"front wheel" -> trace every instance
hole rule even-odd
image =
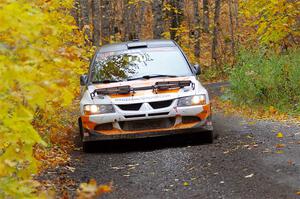
[[[84,141],[82,142],[83,152],[88,153],[92,152],[93,150],[93,142],[91,142],[85,141],[84,143]]]
[[[83,136],[83,132],[84,132],[81,118],[79,116],[78,120],[78,124],[79,130],[80,138],[82,141]]]
[[[205,134],[205,141],[210,144],[211,144],[215,141],[213,140],[217,137],[213,134],[215,133],[211,130],[210,131],[206,131]]]

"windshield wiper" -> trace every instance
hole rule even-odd
[[[175,75],[165,75],[159,74],[155,74],[153,75],[145,75],[140,77],[127,79],[127,81],[137,80],[142,79],[148,79],[162,77],[172,77],[170,78],[179,77]]]
[[[105,79],[106,80],[96,81],[92,81],[93,84],[106,83],[108,83],[121,82],[117,80],[113,80]]]

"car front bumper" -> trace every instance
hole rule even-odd
[[[209,103],[207,105],[190,108],[191,107],[170,111],[168,115],[162,116],[156,116],[144,118],[121,118],[120,115],[105,117],[105,115],[91,116],[82,116],[81,118],[83,125],[83,141],[111,140],[118,139],[133,139],[149,137],[165,136],[168,135],[176,134],[193,133],[213,130],[211,118],[211,108]],[[96,127],[104,124],[110,124],[112,128],[108,129],[100,129]],[[192,121],[184,122],[184,118],[189,118],[190,116],[198,121]],[[158,123],[162,123],[162,125],[154,126]],[[130,126],[124,124],[132,124]],[[169,120],[170,124],[167,124]]]
[[[83,137],[83,141],[86,142],[94,141],[109,140],[118,140],[137,139],[155,137],[168,136],[170,135],[199,133],[204,132],[210,131],[214,130],[212,125],[208,125],[206,124],[210,124],[207,119],[204,123],[196,125],[196,126],[189,128],[179,128],[159,129],[150,130],[152,129],[142,131],[126,133],[114,134],[104,134],[98,131],[84,129],[85,133]]]

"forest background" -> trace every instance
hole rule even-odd
[[[74,110],[76,106],[75,100],[79,92],[79,76],[87,71],[89,61],[95,49],[104,44],[137,39],[173,39],[181,46],[191,62],[200,64],[204,73],[199,77],[203,82],[222,81],[229,81],[231,85],[220,103],[230,106],[271,114],[283,113],[287,117],[299,117],[300,109],[300,59],[299,48],[300,2],[296,0],[139,0],[53,0],[49,1],[43,0],[0,0],[0,77],[2,81],[0,87],[0,198],[14,197],[19,198],[25,197],[29,198],[44,197],[48,194],[34,178],[39,171],[68,162],[68,152],[73,146],[72,136],[76,135]]]

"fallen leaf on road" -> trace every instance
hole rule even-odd
[[[186,171],[190,171],[194,169],[195,169],[195,167],[192,167]]]
[[[245,176],[245,178],[250,178],[254,176],[253,172],[252,174]]]
[[[230,152],[227,150],[228,151],[224,151],[223,154],[226,154]]]
[[[281,132],[277,133],[277,136],[275,137],[279,138],[283,138],[283,134]]]
[[[72,172],[76,171],[75,170],[75,168],[74,167],[66,166],[66,170],[67,169]]]
[[[276,148],[284,148],[285,146],[285,144],[278,144],[277,143]]]
[[[224,181],[220,181],[221,184],[224,184]]]
[[[130,164],[126,166],[131,167],[139,166],[138,162],[137,164]]]
[[[256,123],[256,121],[252,121],[247,123],[249,124],[247,125],[255,125]]]
[[[291,160],[289,160],[287,161],[289,165],[293,165],[295,163]]]
[[[270,153],[271,151],[271,150],[267,148],[262,152],[265,153]]]
[[[285,153],[281,150],[276,151],[277,154],[281,154]]]
[[[112,169],[116,170],[120,170],[122,168],[118,167],[112,167]]]
[[[108,185],[97,185],[97,182],[93,179],[86,183],[81,183],[79,189],[77,189],[77,198],[82,199],[92,198],[96,198],[96,197],[101,195],[105,193],[108,193],[112,191],[112,183],[111,183]]]
[[[183,185],[185,186],[189,186],[189,183],[188,182],[184,182]]]
[[[299,191],[295,193],[298,195],[300,195],[300,191]]]

